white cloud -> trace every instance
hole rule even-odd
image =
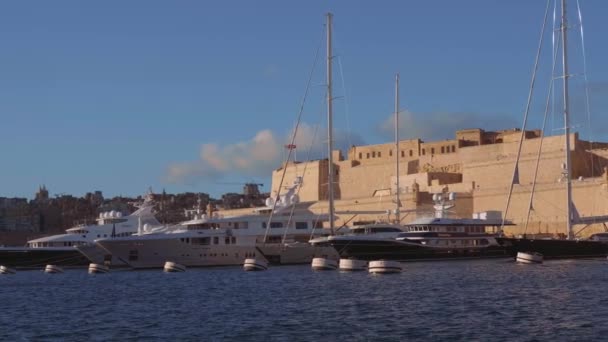
[[[439,112],[423,113],[415,113],[408,111],[400,112],[399,119],[399,131],[401,139],[410,139],[419,138],[429,141],[447,139],[453,139],[455,136],[455,131],[470,128],[480,128],[489,130],[496,129],[505,129],[518,127],[522,124],[507,115],[501,115],[491,114],[485,115],[474,113]],[[394,137],[394,116],[390,114],[380,125],[379,130],[386,136]]]
[[[266,129],[258,132],[254,137],[249,140],[223,146],[213,143],[206,143],[201,145],[198,161],[171,164],[167,170],[167,180],[172,183],[179,183],[192,184],[202,180],[217,180],[227,173],[237,174],[246,177],[269,177],[273,169],[280,166],[286,156],[285,145],[291,143],[292,133],[279,137],[270,130]],[[298,160],[316,159],[325,158],[327,154],[325,128],[302,123],[299,127],[294,143],[297,147],[296,151]],[[337,132],[335,140],[336,149],[345,149],[349,147],[346,133]],[[359,145],[363,141],[355,135],[351,140]]]

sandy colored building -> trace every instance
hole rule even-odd
[[[402,223],[431,212],[433,193],[449,191],[457,194],[455,214],[469,218],[474,212],[494,210],[504,212],[511,183],[520,139],[524,138],[518,170],[518,181],[513,186],[512,200],[506,217],[516,223],[507,233],[523,233],[534,176],[538,151],[542,140],[542,148],[536,181],[536,188],[527,233],[564,233],[566,198],[563,168],[565,136],[553,136],[540,139],[542,133],[538,130],[522,132],[518,129],[495,131],[485,131],[481,129],[468,129],[455,132],[455,139],[430,142],[414,139],[400,141],[398,154],[395,143],[351,147],[346,157],[339,151],[333,151],[335,166],[334,186],[339,225],[345,222],[368,221],[390,218],[386,211],[396,208],[396,177],[399,176],[401,209],[404,213]],[[608,143],[590,143],[580,139],[575,132],[568,137],[571,141],[573,201],[581,217],[608,215],[608,175],[604,168],[608,166]],[[285,171],[284,186],[290,185],[298,175],[304,178],[299,194],[300,202],[317,212],[327,212],[328,174],[327,159],[304,162],[288,162],[272,172],[272,194],[279,190],[281,177]],[[595,224],[584,229],[584,235],[605,229],[603,225]],[[396,176],[396,163],[399,159],[400,171]],[[585,226],[575,226],[576,232]]]

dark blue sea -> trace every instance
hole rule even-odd
[[[548,261],[541,265],[520,265],[503,259],[493,260],[407,263],[402,274],[386,275],[371,275],[367,273],[342,273],[335,271],[312,271],[308,265],[274,267],[265,272],[245,272],[239,267],[189,269],[184,273],[165,274],[160,270],[138,271],[120,271],[99,275],[88,275],[85,269],[67,271],[58,275],[49,275],[39,271],[23,271],[11,276],[0,275],[0,341],[105,341],[109,340],[180,341],[453,341],[607,341],[608,335],[608,260]]]

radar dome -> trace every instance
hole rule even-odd
[[[456,193],[452,192],[450,192],[449,195],[449,199],[450,201],[454,201],[456,198]]]
[[[432,199],[434,201],[438,201],[439,199],[439,195],[437,194],[433,194]]]
[[[117,212],[117,217],[119,217],[119,218],[123,216],[123,213],[120,211]]]
[[[143,229],[146,231],[147,231],[152,227],[147,223],[143,225]]]

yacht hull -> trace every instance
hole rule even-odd
[[[79,251],[74,248],[40,248],[18,247],[13,248],[9,247],[0,248],[0,264],[19,269],[44,269],[47,264],[50,264],[64,267],[77,266],[85,266],[89,264],[88,259],[82,255]]]
[[[368,261],[382,259],[387,260],[410,261],[457,259],[492,258],[503,257],[509,256],[503,247],[495,245],[486,246],[452,247],[431,247],[416,243],[390,239],[382,240],[353,240],[341,239],[339,240],[329,240],[327,243],[333,247],[339,254],[341,258],[352,258]]]
[[[150,268],[163,268],[166,261],[170,261],[178,263],[187,267],[199,267],[243,265],[243,261],[248,258],[252,258],[261,256],[255,246],[225,245],[192,245],[183,243],[178,239],[140,239],[130,241],[102,240],[97,242],[102,248],[106,250],[120,262],[122,262],[135,269]]]
[[[93,243],[85,245],[77,246],[76,249],[88,259],[90,263],[101,264],[110,264],[113,268],[118,267],[125,267],[129,266],[118,258],[114,256],[109,252],[98,245]]]
[[[606,257],[608,254],[608,243],[599,241],[579,240],[545,239],[509,238],[496,238],[497,242],[502,245],[510,256],[515,257],[519,251],[528,253],[533,252],[539,253],[543,255],[545,259],[574,258],[585,258]]]
[[[338,260],[339,257],[335,249],[329,246],[317,246],[306,243],[301,243],[292,245],[274,244],[258,245],[258,249],[271,264],[277,265],[300,264],[310,264],[315,257],[323,257]]]

